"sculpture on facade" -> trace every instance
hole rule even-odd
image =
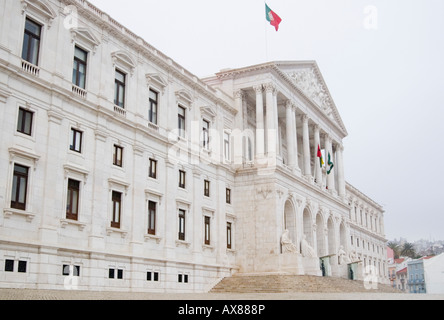
[[[290,238],[289,234],[289,230],[285,230],[281,238],[282,253],[298,253],[298,249],[297,248],[294,244]]]
[[[312,258],[316,257],[316,255],[315,250],[311,247],[306,239],[306,235],[304,233],[301,243],[301,248],[302,254],[304,257],[308,257]]]
[[[338,261],[339,265],[347,264],[351,263],[351,261],[349,257],[345,251],[343,246],[341,245],[339,249],[338,256]]]

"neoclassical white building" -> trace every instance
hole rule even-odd
[[[237,273],[284,273],[334,276],[364,279],[371,273],[380,282],[388,282],[384,229],[384,211],[382,207],[345,181],[342,142],[347,132],[316,63],[312,61],[271,62],[245,68],[225,70],[201,80],[86,0],[0,0],[0,238],[0,287],[169,292],[206,292],[222,278]],[[324,162],[321,168],[320,152]]]

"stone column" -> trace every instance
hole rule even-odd
[[[309,129],[308,122],[309,120],[307,115],[303,115],[302,117],[303,127],[303,146],[304,166],[304,175],[309,176],[311,176],[310,152],[310,146]]]
[[[242,113],[243,108],[243,102],[245,95],[245,94],[243,90],[239,90],[235,92],[235,106],[238,111],[239,111],[237,116],[236,117],[235,124],[236,128],[239,128],[242,132],[243,123],[240,115],[244,114]],[[243,161],[242,136],[238,136],[239,140],[235,142],[235,146],[233,150],[233,158],[234,164],[238,165],[242,165]]]
[[[287,150],[288,166],[292,169],[296,168],[295,167],[295,158],[296,160],[295,151],[295,134],[294,130],[295,130],[293,117],[294,117],[293,107],[293,103],[289,100],[286,104],[286,128],[287,146]]]
[[[274,101],[275,103],[274,94],[275,88],[274,84],[270,83],[265,86],[266,94],[266,121],[267,129],[266,127],[267,145],[267,150],[268,158],[276,159],[277,145],[276,147],[277,135],[276,119],[277,115],[274,115],[275,110]]]
[[[318,148],[319,148],[321,144],[320,139],[320,129],[319,125],[315,124],[314,127],[315,150],[316,159],[315,164],[315,175],[316,183],[320,185],[322,185],[322,169],[320,164],[320,160],[317,156]]]
[[[291,116],[293,124],[292,126],[293,128],[294,149],[294,158],[295,168],[296,172],[300,173],[300,169],[298,155],[298,135],[297,130],[296,111],[296,105],[293,104],[292,110],[292,114]]]
[[[253,87],[256,93],[256,158],[263,158],[265,153],[265,137],[264,116],[263,93],[263,89],[262,85]]]
[[[338,187],[339,197],[344,198],[346,194],[345,181],[344,167],[343,160],[343,153],[344,147],[338,143],[337,148],[337,165],[338,183]]]

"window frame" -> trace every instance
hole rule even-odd
[[[119,107],[123,109],[125,109],[126,92],[127,73],[117,68],[115,70],[115,74],[114,79],[115,77],[114,86],[114,104]],[[116,76],[119,74],[124,77],[123,78],[123,82]],[[120,94],[122,90],[123,92],[122,97],[122,101],[120,101]]]
[[[179,188],[184,189],[186,189],[186,172],[183,170],[179,170]]]
[[[112,199],[112,209],[111,224],[111,228],[121,229],[122,206],[122,197],[123,193],[118,191],[113,190],[111,195]]]
[[[157,179],[157,173],[158,165],[158,161],[154,159],[150,158],[149,161],[149,178],[156,179]]]
[[[210,244],[211,246],[211,217],[209,216],[204,216],[204,244],[209,246]]]
[[[77,153],[82,153],[83,135],[83,131],[81,131],[72,127],[70,131],[70,150]],[[79,138],[81,142],[77,143],[77,141]],[[78,149],[77,147],[78,145]]]
[[[66,219],[76,221],[78,221],[79,215],[80,193],[81,195],[81,182],[77,180],[69,178],[68,179],[67,197],[66,210]],[[74,195],[73,191],[77,191],[77,197],[75,207],[77,208],[77,212],[72,212],[73,202],[73,195]],[[74,182],[77,183],[79,187],[75,188],[73,185]],[[70,186],[70,182],[73,182],[71,185]]]
[[[178,212],[178,240],[183,241],[187,240],[186,239],[186,210],[184,209],[179,209]]]
[[[113,165],[120,168],[123,168],[123,164],[124,148],[116,144],[114,144],[113,147]]]
[[[26,211],[28,196],[28,189],[29,179],[30,167],[25,166],[14,162],[13,177],[12,189],[11,198],[11,208],[19,210]],[[20,172],[15,167],[20,167],[26,170],[26,173]],[[22,181],[25,185],[23,190],[21,185]],[[24,198],[23,202],[20,202],[20,198]],[[22,196],[21,192],[25,193]],[[15,198],[14,196],[15,193]]]
[[[151,235],[156,235],[156,227],[157,213],[158,203],[157,203],[153,201],[149,201],[148,204],[148,234]]]
[[[24,30],[22,48],[21,58],[31,64],[39,67],[40,54],[43,26],[42,24],[33,19],[28,16],[27,15],[25,21]],[[38,35],[27,29],[27,25],[28,21],[38,27],[39,31]],[[34,46],[36,45],[37,49],[35,56],[31,57],[29,56],[34,55],[32,48],[33,47],[32,43],[34,39],[37,43],[37,45],[34,42]],[[26,37],[28,38],[26,46],[25,47]],[[27,49],[25,58],[25,48]]]
[[[211,124],[211,122],[205,119],[203,119],[202,122],[202,148],[206,150],[209,150],[210,148],[210,137],[209,133]]]
[[[227,222],[226,226],[227,244],[227,249],[231,250],[233,247],[233,223],[228,221]]]
[[[74,48],[73,69],[73,76],[72,83],[76,86],[84,90],[86,89],[87,78],[87,74],[88,60],[89,52],[86,50],[75,44]],[[76,56],[76,52],[77,50],[81,51],[85,56],[85,60],[81,60],[80,58]],[[84,68],[83,81],[83,85],[81,85],[81,83],[80,79],[82,78],[80,70],[82,65]],[[75,80],[74,77],[74,71],[75,73]]]
[[[185,138],[186,134],[186,108],[180,105],[178,105],[178,129],[179,137],[181,138]],[[183,111],[183,115],[181,112],[179,111]]]
[[[226,188],[226,204],[232,204],[231,194],[232,190],[230,188]]]
[[[149,101],[148,120],[149,122],[157,126],[158,125],[159,105],[159,98],[160,94],[156,90],[150,89],[149,90]],[[155,95],[155,99],[153,99],[151,95],[153,92]],[[155,112],[153,112],[154,106],[155,108]]]
[[[28,110],[27,109],[23,107],[19,107],[19,110],[17,124],[17,132],[28,136],[32,136],[33,128],[34,116],[35,112]],[[30,115],[30,121],[28,118],[27,120],[27,115]],[[29,124],[27,125],[28,120]]]
[[[204,182],[204,196],[206,197],[210,197],[211,195],[210,189],[211,185],[211,182],[209,180],[205,179]]]

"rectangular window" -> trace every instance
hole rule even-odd
[[[230,152],[230,134],[225,132],[224,135],[224,158],[226,161],[230,161],[231,157]]]
[[[115,278],[115,269],[110,268],[109,271],[108,278],[113,279]]]
[[[157,203],[150,201],[149,202],[148,223],[148,234],[152,235],[156,235],[156,219]]]
[[[152,272],[148,271],[147,274],[147,281],[151,281],[158,282],[159,280],[159,272]]]
[[[27,271],[27,261],[19,261],[18,266],[18,273],[26,273]]]
[[[232,249],[232,223],[228,222],[227,225],[227,249]]]
[[[155,179],[157,179],[157,161],[152,159],[150,159],[149,162],[150,162],[149,167],[149,177]]]
[[[115,91],[114,104],[124,109],[125,107],[125,94],[126,78],[126,74],[116,69],[115,76]]]
[[[66,208],[66,218],[68,219],[77,221],[78,219],[78,215],[79,211],[78,207],[79,203],[80,187],[80,182],[69,178],[68,183],[67,203]]]
[[[24,38],[22,52],[22,59],[32,64],[37,66],[39,61],[40,42],[41,32],[42,26],[31,20],[27,17],[25,24]]]
[[[179,210],[179,228],[178,239],[184,241],[185,241],[185,218],[186,214],[185,210],[181,210],[183,209]]]
[[[85,89],[86,85],[86,79],[87,59],[88,53],[82,49],[76,46],[75,49],[74,55],[73,72],[72,80],[73,84],[80,88]]]
[[[226,191],[226,204],[231,204],[231,189],[227,188]]]
[[[206,180],[204,180],[204,196],[209,197],[210,197],[210,181]]]
[[[10,260],[8,259],[6,260],[5,261],[5,267],[4,271],[7,272],[13,272],[14,270],[14,260]]]
[[[65,276],[71,276],[80,277],[80,266],[68,265],[63,265],[62,271],[62,275]]]
[[[183,138],[185,138],[186,122],[186,111],[184,107],[179,106],[178,111],[178,124],[179,136]]]
[[[82,142],[83,132],[80,131],[72,128],[71,130],[70,143],[70,150],[73,151],[80,153],[82,152]]]
[[[26,110],[22,108],[19,108],[19,114],[17,126],[17,131],[24,134],[31,136],[32,132],[32,128],[33,118],[34,113],[30,111]]]
[[[185,189],[186,187],[186,175],[185,171],[180,170],[179,173],[179,188]]]
[[[27,194],[28,176],[30,168],[15,164],[14,169],[13,180],[12,195],[11,204],[11,208],[21,210],[26,210]]]
[[[120,228],[121,224],[121,211],[122,193],[114,191],[112,193],[112,216],[111,227],[114,228]]]
[[[205,215],[204,222],[205,234],[204,241],[205,245],[210,245],[211,241],[211,218],[206,216]]]
[[[119,146],[115,145],[114,144],[113,161],[113,165],[120,167],[124,166],[123,165],[123,148]]]
[[[149,121],[152,123],[156,125],[158,124],[158,118],[157,120],[158,110],[158,98],[159,94],[157,92],[150,89],[149,96],[149,115],[148,113]]]
[[[204,149],[209,149],[209,134],[210,124],[208,121],[204,120],[203,119],[202,136],[202,145]]]

